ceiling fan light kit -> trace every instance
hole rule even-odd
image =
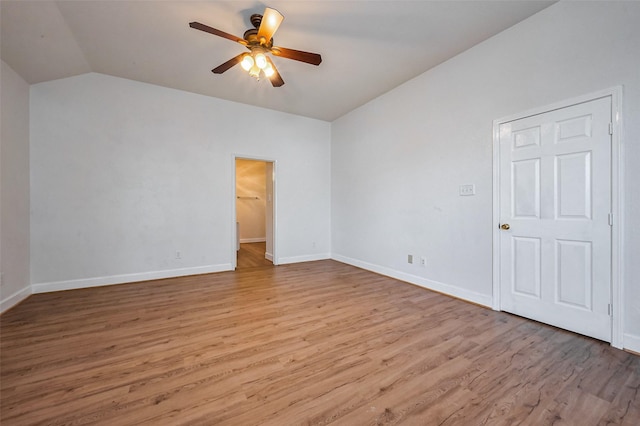
[[[248,29],[241,38],[232,35],[198,22],[190,22],[189,27],[237,42],[249,49],[250,53],[242,53],[213,69],[213,73],[220,75],[238,63],[250,76],[259,80],[262,74],[269,79],[274,87],[284,86],[284,81],[277,70],[272,60],[268,54],[311,64],[317,66],[323,61],[320,54],[273,46],[273,36],[285,17],[274,9],[266,7],[264,15],[254,14],[249,18],[254,28]]]

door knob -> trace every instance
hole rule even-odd
[[[499,227],[503,230],[508,230],[510,229],[510,225],[508,224],[503,224]]]

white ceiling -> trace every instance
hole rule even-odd
[[[340,116],[549,6],[554,1],[419,1],[391,1],[365,0],[343,1],[311,0],[283,1],[147,1],[15,1],[2,0],[0,4],[1,22],[1,58],[30,84],[91,72],[106,74],[329,121]],[[241,37],[250,24],[249,15],[263,12],[266,6],[276,8],[286,17],[274,37],[275,45],[322,54],[323,62],[319,67],[277,57],[273,59],[286,84],[276,89],[266,80],[257,82],[237,66],[221,75],[214,75],[210,70],[246,49],[240,44],[189,28],[188,22],[197,21]]]

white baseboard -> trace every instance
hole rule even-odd
[[[251,243],[262,242],[266,242],[266,238],[262,237],[264,238],[242,238],[240,239],[240,243]]]
[[[265,259],[269,260],[269,261],[273,262],[273,254],[271,253],[265,252]]]
[[[278,258],[278,265],[297,263],[313,261],[324,260],[331,259],[331,255],[327,253],[325,254],[304,255],[298,256]]]
[[[110,285],[152,280],[176,277],[228,271],[234,270],[231,264],[220,264],[218,265],[210,265],[197,267],[139,273],[108,276],[52,282],[38,283],[32,284],[32,293],[42,293],[58,291]]]
[[[3,313],[19,303],[26,298],[32,294],[32,291],[30,285],[20,290],[1,300],[0,301],[0,313]]]
[[[463,289],[459,287],[447,284],[406,273],[389,268],[373,264],[363,261],[335,254],[333,254],[331,259],[393,278],[448,295],[467,301],[490,308],[492,305],[492,296],[479,293]]]
[[[640,336],[631,334],[626,334],[625,332],[623,339],[623,348],[637,353],[640,353]]]

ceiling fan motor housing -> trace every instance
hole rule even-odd
[[[254,47],[261,46],[268,50],[270,50],[273,46],[273,37],[267,42],[260,43],[262,42],[258,36],[258,30],[253,28],[245,31],[243,37],[247,42],[247,47],[250,48]]]

